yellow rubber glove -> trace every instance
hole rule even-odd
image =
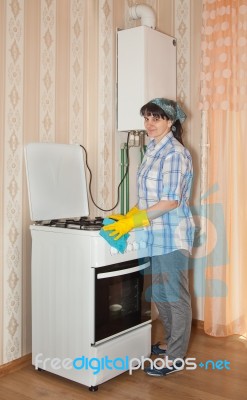
[[[120,214],[113,214],[108,216],[107,217],[107,218],[112,219],[118,221],[126,217],[124,216],[126,215]]]
[[[113,214],[109,216],[108,217],[108,218],[113,219],[117,221],[118,221],[124,218],[129,217],[137,213],[140,210],[135,206],[129,210],[129,211],[126,215],[118,214]]]
[[[126,215],[126,217],[130,217],[139,212],[140,210],[135,206],[133,207],[132,207]]]
[[[109,236],[114,236],[114,240],[116,240],[120,239],[123,235],[127,233],[134,228],[147,226],[150,224],[148,218],[146,210],[137,210],[139,211],[135,213],[131,216],[127,217],[127,216],[116,222],[103,227],[103,230],[108,231],[112,231]]]

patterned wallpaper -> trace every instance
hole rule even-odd
[[[0,2],[1,26],[1,42],[0,77],[3,89],[0,94],[1,134],[3,145],[1,149],[1,194],[2,198],[1,221],[1,263],[0,267],[1,289],[0,354],[0,364],[13,360],[30,351],[30,330],[30,280],[30,240],[28,210],[23,154],[23,147],[25,143],[33,141],[75,143],[84,143],[85,133],[82,128],[84,123],[84,98],[83,85],[87,78],[84,68],[84,59],[86,55],[85,24],[88,19],[88,0],[42,0],[38,1],[26,0],[6,0]]]
[[[56,45],[56,1],[41,0],[41,10],[40,42],[40,58],[39,91],[40,95],[39,102],[40,106],[39,115],[39,139],[43,142],[53,142],[55,139],[55,131],[54,127],[55,115],[55,99],[56,77],[56,61],[55,57]]]
[[[1,131],[0,184],[2,206],[0,213],[1,228],[0,251],[0,279],[1,283],[0,302],[1,317],[0,324],[0,365],[13,360],[31,351],[30,327],[30,260],[31,246],[25,172],[23,164],[23,147],[25,143],[35,141],[85,144],[89,153],[89,159],[96,181],[94,188],[95,200],[104,208],[109,208],[113,200],[114,153],[115,117],[116,110],[115,91],[116,27],[138,26],[139,21],[130,21],[128,17],[128,8],[134,2],[127,0],[1,0],[0,6],[0,81],[2,89],[0,95],[0,127]],[[189,107],[190,96],[189,89],[189,54],[190,0],[176,0],[171,18],[176,18],[176,32],[165,32],[178,37],[178,97]],[[139,1],[151,5],[159,14],[160,0]],[[169,9],[173,8],[173,2],[168,1]],[[92,215],[96,211],[92,207]]]
[[[6,22],[5,43],[6,49],[4,70],[5,68],[4,107],[4,130],[3,141],[4,141],[3,152],[4,168],[2,172],[3,184],[2,198],[3,202],[3,212],[2,239],[4,277],[3,294],[3,336],[2,343],[4,351],[3,360],[8,361],[21,355],[21,342],[20,342],[22,323],[22,205],[22,173],[23,123],[23,115],[24,63],[23,45],[24,39],[23,24],[24,26],[24,11],[23,2],[13,0],[6,4]]]
[[[98,188],[97,192],[99,200],[99,206],[104,209],[109,209],[112,201],[112,154],[113,150],[112,135],[115,130],[113,115],[115,104],[114,94],[115,84],[115,73],[113,60],[115,55],[115,31],[113,27],[113,4],[114,0],[99,0],[99,9],[98,24],[99,30],[98,39],[99,45],[98,49],[99,59],[99,70],[100,72],[98,77],[99,81],[98,94],[98,139],[101,144],[98,148],[98,160],[99,164],[98,173]]]
[[[175,36],[177,40],[177,99],[183,107],[187,115],[190,116],[190,112],[191,108],[190,103],[190,53],[191,55],[190,48],[190,1],[182,0],[175,0],[175,19],[174,17],[175,25]],[[190,132],[189,121],[191,120],[188,118],[186,122],[185,128],[187,132]]]

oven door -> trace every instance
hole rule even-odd
[[[107,340],[112,337],[117,336],[125,332],[147,323],[151,321],[151,270],[149,258],[142,258],[95,269],[95,339],[94,344]]]

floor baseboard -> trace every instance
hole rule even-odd
[[[30,365],[31,363],[31,354],[27,354],[27,355],[21,357],[17,359],[7,363],[0,365],[0,377],[1,377],[8,374],[13,372],[27,365]]]
[[[201,329],[204,330],[204,321],[199,320],[195,319],[192,320],[192,325],[196,327],[197,329]]]

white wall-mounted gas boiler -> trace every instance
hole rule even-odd
[[[124,131],[143,130],[143,119],[140,115],[140,108],[148,101],[156,97],[165,97],[176,101],[176,38],[165,34],[146,26],[141,26],[124,30],[119,30],[117,34],[117,52],[118,56],[117,65],[117,88],[118,92],[117,101],[118,115],[117,127],[118,131]]]

